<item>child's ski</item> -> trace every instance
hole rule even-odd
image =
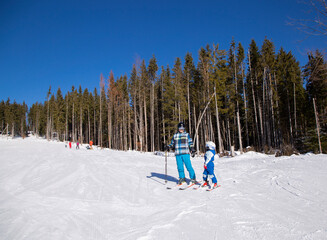
[[[208,186],[204,186],[200,185],[201,186],[197,186],[192,189],[196,190],[201,189],[201,190],[208,189]]]
[[[202,189],[207,189],[209,186],[207,182],[205,181],[206,182],[202,181],[200,183],[199,181],[199,186],[194,187],[193,189],[195,190]]]
[[[216,186],[218,187],[208,189],[205,191],[211,191],[220,187],[222,186],[220,185]]]

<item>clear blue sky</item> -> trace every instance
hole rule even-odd
[[[326,48],[327,38],[317,37],[306,38],[306,35],[286,24],[290,17],[299,19],[306,17],[307,6],[295,0],[279,0],[269,1],[259,0],[237,1],[213,0],[164,0],[160,1],[152,0],[143,1],[131,0],[106,1],[76,0],[58,0],[54,1],[38,0],[19,1],[9,0],[0,2],[0,100],[14,99],[19,103],[26,102],[30,107],[34,102],[44,102],[50,84],[54,93],[60,87],[64,95],[73,85],[78,88],[79,84],[93,92],[95,87],[99,88],[100,75],[102,72],[106,79],[112,69],[115,77],[125,74],[130,75],[131,69],[137,58],[145,59],[147,63],[154,53],[160,66],[169,64],[172,68],[176,57],[184,58],[186,52],[191,52],[197,63],[197,51],[206,44],[219,43],[222,48],[227,50],[233,37],[247,49],[251,40],[254,38],[260,48],[265,36],[273,41],[277,52],[281,46],[287,51],[292,51],[302,66],[306,63],[306,51]]]

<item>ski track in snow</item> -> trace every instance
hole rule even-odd
[[[327,239],[327,155],[315,155],[311,154],[277,158],[258,153],[251,152],[231,158],[225,157],[215,161],[215,172],[221,187],[211,192],[189,189],[183,191],[166,189],[164,170],[165,157],[149,153],[141,153],[133,151],[117,151],[105,149],[86,150],[84,145],[80,150],[65,148],[65,144],[31,137],[24,139],[13,139],[0,138],[0,239],[64,239],[137,239],[141,240],[156,239],[301,239]],[[178,176],[174,156],[169,156],[168,161],[168,184],[173,185]],[[199,181],[202,177],[203,158],[195,158],[191,160]]]

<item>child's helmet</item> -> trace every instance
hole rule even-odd
[[[214,142],[210,141],[209,141],[207,142],[206,143],[206,150],[215,150],[216,146]]]

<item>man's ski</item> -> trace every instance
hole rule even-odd
[[[222,186],[220,185],[216,186],[218,187],[208,189],[205,191],[211,191],[220,187]]]
[[[173,189],[178,189],[183,187],[187,187],[188,185],[187,186],[186,182],[185,182],[181,184],[177,184],[172,186],[168,186],[165,188],[170,190]]]
[[[197,185],[201,186],[201,182],[197,182],[188,184],[185,182],[181,184],[177,184],[173,186],[168,186],[165,188],[170,190],[172,189],[185,190],[194,186]]]
[[[200,182],[197,182],[193,183],[189,183],[191,184],[184,186],[186,187],[180,187],[179,190],[185,190],[192,187],[196,185],[200,185],[201,187],[201,183]]]

